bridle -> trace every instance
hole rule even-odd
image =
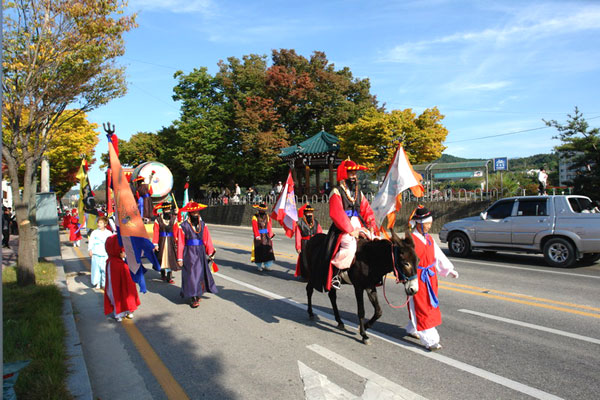
[[[417,278],[417,273],[410,276],[406,276],[402,270],[399,271],[396,265],[396,259],[400,259],[399,254],[400,248],[391,241],[391,251],[393,271],[395,276],[395,283],[405,283],[409,281],[413,280]],[[387,298],[385,288],[385,283],[388,276],[384,276],[383,286],[383,290],[384,298],[389,306],[393,308],[402,308],[406,306],[410,300],[410,296],[407,295],[407,300],[403,305],[399,306],[395,306],[389,302]]]

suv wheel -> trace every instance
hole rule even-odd
[[[471,252],[471,245],[469,240],[467,236],[463,233],[458,232],[456,233],[452,233],[449,238],[448,243],[448,247],[449,251],[452,256],[463,257],[467,257]]]
[[[543,253],[546,263],[554,267],[559,267],[566,268],[571,266],[575,261],[575,252],[572,244],[568,240],[560,238],[552,238],[546,242],[543,249]]]

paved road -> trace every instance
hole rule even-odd
[[[204,295],[198,309],[192,309],[179,298],[180,274],[174,286],[160,282],[158,273],[149,270],[147,277],[149,293],[141,296],[142,305],[136,313],[134,324],[122,325],[104,319],[101,314],[100,294],[89,288],[89,277],[81,271],[85,266],[79,258],[85,249],[66,248],[63,256],[70,279],[68,288],[78,293],[74,298],[74,307],[82,312],[78,324],[95,396],[102,398],[168,398],[165,392],[172,393],[151,372],[130,333],[132,325],[145,338],[179,386],[190,398],[263,399],[346,398],[353,396],[368,398],[416,398],[420,396],[431,399],[540,398],[592,399],[597,397],[597,373],[600,362],[600,265],[563,271],[545,266],[541,257],[516,255],[477,256],[468,260],[452,259],[461,275],[458,280],[441,279],[439,291],[444,324],[439,328],[444,348],[438,353],[427,352],[413,339],[405,337],[406,311],[384,306],[384,316],[373,328],[371,347],[360,343],[358,334],[350,325],[356,322],[354,295],[348,286],[337,297],[342,316],[348,322],[346,331],[337,330],[329,318],[330,304],[326,295],[314,293],[314,305],[323,313],[316,322],[309,321],[305,309],[306,296],[303,284],[293,277],[295,258],[292,241],[276,229],[275,247],[277,262],[272,271],[259,273],[249,261],[251,235],[248,228],[210,226],[211,232],[218,251],[216,259],[221,270],[215,277],[220,293]],[[392,303],[401,303],[403,296],[399,287],[387,286],[388,297]],[[108,343],[98,346],[85,344],[102,340],[94,336],[94,326]],[[113,353],[118,361],[111,362]]]

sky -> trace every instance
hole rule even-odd
[[[467,158],[521,157],[550,152],[558,143],[556,129],[545,128],[544,119],[564,123],[577,106],[592,128],[600,125],[600,1],[585,1],[385,0],[381,1],[335,0],[274,1],[230,0],[129,0],[128,12],[136,12],[139,27],[125,34],[126,52],[117,62],[126,67],[127,94],[87,114],[90,121],[100,124],[109,121],[115,125],[118,136],[126,140],[138,132],[156,132],[179,117],[179,104],[173,101],[174,73],[179,70],[189,74],[194,68],[205,67],[214,75],[219,60],[251,54],[270,55],[273,49],[291,49],[308,58],[315,51],[323,51],[338,70],[348,66],[355,77],[370,80],[372,93],[387,110],[412,108],[417,114],[436,105],[445,118],[442,122],[449,132],[444,153]],[[104,179],[97,162],[89,174],[93,186],[100,184]],[[106,138],[102,133],[95,157],[107,151]]]

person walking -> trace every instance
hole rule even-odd
[[[251,262],[257,263],[257,268],[260,273],[265,269],[269,270],[272,264],[275,259],[274,255],[272,238],[275,236],[273,235],[271,218],[266,214],[267,208],[266,203],[263,202],[258,205],[252,206],[258,211],[252,218],[252,225],[254,238],[251,256]]]
[[[206,292],[217,294],[218,290],[213,278],[208,262],[214,260],[215,250],[208,228],[200,217],[200,211],[207,206],[191,201],[184,207],[180,209],[180,212],[187,212],[187,219],[182,223],[177,231],[177,260],[178,264],[182,269],[182,286],[180,294],[182,298],[190,298],[190,307],[195,308],[199,307],[200,297]]]
[[[440,336],[436,328],[442,323],[438,297],[438,274],[455,278],[459,276],[453,265],[428,233],[431,228],[433,218],[431,212],[420,204],[412,213],[409,223],[412,230],[411,234],[415,247],[415,252],[419,259],[418,273],[419,289],[417,293],[409,298],[409,305],[408,309],[410,321],[405,329],[409,335],[420,340],[423,345],[430,351],[436,351],[441,349]]]
[[[301,264],[302,251],[304,250],[309,239],[315,235],[323,232],[320,224],[314,217],[314,208],[308,203],[298,210],[298,221],[295,228],[295,245],[298,256],[295,274],[295,277],[301,276]]]
[[[91,257],[91,283],[94,288],[105,288],[105,272],[108,256],[105,245],[108,238],[114,234],[106,228],[108,224],[108,217],[102,216],[97,219],[97,228],[91,234],[89,238],[88,245],[89,256]]]
[[[108,259],[106,265],[106,287],[104,293],[104,312],[107,316],[112,314],[116,321],[120,322],[124,318],[133,319],[133,313],[140,304],[140,301],[136,286],[131,277],[129,266],[124,262],[125,254],[124,249],[119,245],[119,241],[117,235],[112,235],[106,239],[105,249],[108,255]]]
[[[10,233],[11,217],[9,209],[3,205],[2,209],[3,213],[2,214],[2,236],[3,234],[2,242],[2,246],[5,248],[9,248]]]
[[[79,218],[77,214],[77,210],[73,208],[72,215],[70,220],[69,229],[69,240],[73,243],[73,247],[80,247],[80,242],[82,237],[81,230],[81,225],[79,222]]]
[[[155,207],[155,211],[162,210],[162,212],[155,220],[153,230],[153,242],[161,268],[160,272],[163,282],[174,283],[171,272],[180,270],[177,260],[176,234],[178,229],[177,218],[173,215],[172,204],[168,202],[162,203]]]

